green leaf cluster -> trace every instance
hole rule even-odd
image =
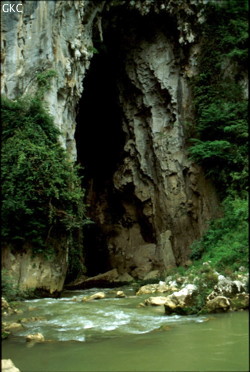
[[[84,191],[81,185],[81,179],[78,174],[78,168],[69,160],[67,155],[58,142],[59,131],[55,127],[52,118],[43,106],[41,101],[37,97],[31,98],[19,99],[15,101],[2,97],[1,107],[2,113],[1,181],[2,187],[1,229],[3,242],[8,243],[17,248],[22,246],[26,241],[31,244],[35,253],[42,253],[46,255],[53,254],[54,248],[51,241],[57,237],[64,236],[69,243],[74,240],[74,236],[87,220],[85,216]]]
[[[245,78],[244,73],[247,67],[248,23],[246,2],[241,0],[218,3],[212,3],[207,5],[206,23],[203,25],[201,41],[201,50],[198,62],[199,73],[192,82],[195,112],[195,119],[192,130],[195,135],[190,141],[189,153],[192,159],[202,165],[208,176],[214,180],[221,195],[226,195],[232,192],[240,194],[247,189],[248,171],[248,103],[243,90],[242,82]]]
[[[196,241],[191,247],[192,253],[190,258],[196,260],[211,261],[211,265],[221,270],[224,270],[228,267],[236,271],[240,266],[248,267],[249,254],[248,249],[248,199],[227,197],[223,203],[224,214],[221,218],[216,219],[211,222],[208,230],[200,241]]]
[[[221,270],[228,268],[235,270],[241,266],[247,267],[248,259],[248,204],[246,193],[248,186],[248,102],[245,96],[243,83],[246,78],[248,55],[248,19],[247,2],[242,0],[229,0],[222,2],[213,2],[207,4],[206,21],[202,26],[201,33],[201,48],[198,63],[199,73],[192,81],[195,115],[192,130],[192,136],[189,140],[190,145],[189,149],[190,157],[196,162],[201,164],[207,175],[214,181],[222,201],[223,216],[211,222],[208,230],[200,241],[196,241],[191,247],[191,259],[200,262],[210,260],[211,264]]]

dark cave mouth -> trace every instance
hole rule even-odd
[[[122,129],[122,114],[119,103],[118,80],[118,70],[120,67],[120,62],[112,42],[109,47],[103,44],[99,44],[98,51],[92,58],[91,64],[84,80],[84,90],[78,106],[78,113],[76,119],[77,124],[75,136],[77,151],[77,161],[83,168],[83,186],[86,190],[87,201],[90,206],[88,209],[88,215],[94,223],[86,226],[84,230],[83,246],[85,259],[85,265],[87,269],[87,275],[91,276],[110,270],[109,255],[107,247],[107,238],[105,233],[97,220],[95,208],[97,200],[104,198],[109,199],[109,211],[105,211],[109,220],[113,221],[122,213],[122,209],[118,194],[114,189],[112,178],[124,155],[125,134]]]
[[[87,202],[90,206],[88,213],[94,224],[85,227],[83,246],[88,276],[93,276],[112,269],[109,256],[107,226],[101,226],[96,215],[96,202],[103,198],[107,200],[108,207],[105,211],[106,221],[110,228],[111,224],[122,223],[125,214],[123,202],[129,199],[138,211],[137,216],[143,238],[150,243],[155,242],[153,228],[143,213],[143,205],[135,196],[133,187],[129,187],[122,193],[115,190],[112,178],[125,156],[124,147],[128,134],[125,134],[122,127],[123,115],[119,100],[119,84],[126,82],[124,60],[129,49],[136,46],[139,40],[145,37],[152,42],[157,29],[164,28],[163,22],[159,22],[159,18],[153,17],[144,18],[135,13],[129,13],[123,19],[120,14],[119,31],[116,27],[117,21],[113,21],[116,16],[111,14],[111,18],[107,19],[103,27],[103,36],[104,42],[100,42],[99,30],[94,29],[93,39],[98,41],[94,45],[98,52],[92,58],[89,69],[84,80],[84,90],[78,106],[77,123],[75,136],[78,158],[78,162],[84,168],[83,175],[83,186],[86,190]],[[131,87],[126,87],[126,94],[130,94]],[[146,30],[146,36],[140,30]]]

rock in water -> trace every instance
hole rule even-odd
[[[209,313],[213,313],[224,312],[228,311],[230,308],[230,301],[227,297],[223,296],[218,296],[211,300],[209,300],[206,304],[206,308]]]
[[[1,368],[2,366],[2,372],[20,372],[20,370],[16,367],[15,366],[12,361],[11,359],[2,359]]]
[[[26,341],[29,342],[43,342],[45,341],[44,336],[40,333],[36,333],[38,334],[31,334],[26,336]]]

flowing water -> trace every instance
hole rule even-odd
[[[208,316],[165,316],[163,307],[137,307],[148,296],[134,296],[134,289],[128,287],[122,290],[126,293],[127,298],[116,298],[113,290],[105,289],[106,298],[89,302],[82,302],[83,296],[90,295],[101,290],[97,289],[64,292],[60,299],[40,299],[24,301],[21,306],[23,313],[13,315],[5,320],[16,321],[21,318],[40,317],[37,321],[23,323],[24,328],[13,337],[3,341],[2,346],[2,358],[6,359],[10,358],[22,372],[111,371],[243,371],[249,371],[248,338],[248,311]],[[42,333],[47,340],[43,343],[26,343],[25,335],[38,332]]]

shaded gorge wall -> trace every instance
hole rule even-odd
[[[90,276],[116,267],[120,274],[127,272],[136,278],[142,278],[153,269],[163,273],[167,268],[187,263],[190,244],[201,235],[206,227],[206,221],[216,214],[217,198],[213,186],[206,180],[200,167],[191,163],[187,156],[185,134],[185,123],[192,118],[192,103],[189,79],[195,72],[194,60],[197,52],[197,45],[180,45],[176,19],[169,15],[159,16],[152,14],[143,17],[135,11],[120,12],[116,10],[104,13],[102,20],[102,36],[98,27],[93,29],[94,48],[98,51],[92,58],[89,70],[83,82],[84,90],[78,107],[77,124],[75,137],[77,146],[78,160],[84,167],[84,185],[87,190],[87,202],[89,206],[89,216],[96,224],[88,226],[85,232],[84,247],[86,254],[86,265]]]
[[[204,20],[202,10],[205,6],[199,1],[182,1],[175,3],[163,1],[148,3],[139,1],[79,1],[31,1],[23,3],[23,14],[4,14],[2,21],[2,77],[1,92],[13,100],[18,96],[27,94],[32,95],[36,92],[36,75],[54,69],[58,75],[51,80],[51,87],[44,97],[45,104],[61,133],[60,142],[73,161],[77,160],[85,168],[83,186],[87,188],[86,198],[89,216],[95,223],[85,228],[83,245],[88,275],[93,275],[116,267],[120,274],[127,272],[136,278],[142,278],[153,269],[163,272],[169,267],[187,263],[190,244],[203,233],[209,220],[215,216],[218,203],[213,185],[204,177],[202,169],[187,158],[185,125],[192,117],[192,100],[189,79],[196,74],[196,63],[199,50],[199,28]],[[44,289],[62,290],[68,258],[68,252],[59,236],[57,242],[62,251],[64,266],[58,274],[60,285],[55,285],[52,273]],[[41,259],[36,271],[37,278],[43,278],[43,269],[47,264]],[[43,279],[38,279],[37,286],[43,286]],[[11,270],[16,271],[13,263]]]

